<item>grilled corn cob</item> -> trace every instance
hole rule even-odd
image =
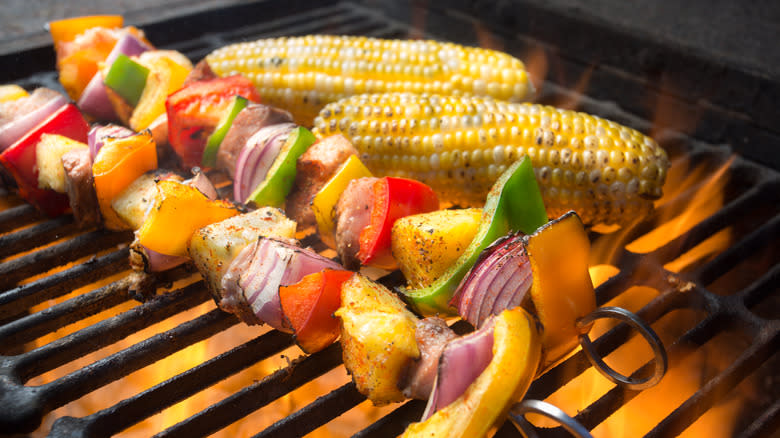
[[[637,131],[591,115],[541,105],[499,102],[488,98],[423,95],[406,93],[353,96],[327,105],[315,120],[314,134],[321,137],[337,133],[345,134],[360,152],[362,160],[375,175],[392,175],[417,179],[433,187],[443,201],[462,206],[481,205],[494,181],[509,165],[523,155],[530,157],[550,217],[556,217],[571,209],[575,209],[585,223],[628,223],[647,214],[653,208],[652,199],[660,198],[669,162],[665,151],[652,139]]]
[[[265,103],[283,108],[295,115],[297,123],[311,126],[312,121],[325,104],[354,94],[396,92],[430,93],[459,96],[467,94],[485,96],[508,101],[521,101],[533,95],[533,87],[522,62],[506,54],[488,49],[465,47],[448,42],[389,40],[362,37],[332,36],[319,35],[260,40],[226,46],[208,55],[206,59],[212,70],[220,76],[242,74],[254,82]]]

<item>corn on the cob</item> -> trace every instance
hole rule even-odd
[[[417,179],[433,187],[444,201],[463,206],[480,205],[496,178],[513,162],[525,154],[531,159],[550,216],[555,217],[573,208],[586,223],[627,223],[652,211],[652,199],[660,197],[669,162],[665,151],[652,139],[637,131],[591,115],[534,104],[514,104],[483,98],[393,93],[355,96],[327,105],[315,120],[315,135],[322,137],[340,132],[347,136],[361,153],[361,158],[375,175],[393,175]]]
[[[533,87],[522,62],[506,54],[488,49],[466,47],[451,43],[424,41],[387,40],[363,37],[333,36],[320,35],[260,40],[226,46],[208,55],[206,59],[212,70],[220,76],[241,74],[251,79],[258,89],[265,103],[283,108],[294,114],[297,123],[309,126],[319,111],[326,104],[351,95],[367,93],[404,92],[488,96],[497,99],[511,101],[525,100],[533,94]]]

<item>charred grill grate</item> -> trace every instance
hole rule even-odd
[[[635,286],[649,286],[660,292],[637,313],[656,327],[682,309],[697,311],[697,322],[665,342],[673,368],[716,337],[733,333],[742,341],[733,362],[703,379],[697,390],[651,430],[647,437],[676,436],[713,406],[723,402],[742,381],[755,374],[770,376],[764,399],[748,401],[737,423],[735,435],[748,438],[772,435],[780,423],[776,369],[780,339],[777,284],[780,271],[775,243],[780,233],[780,173],[739,156],[729,161],[732,150],[673,132],[661,132],[657,137],[677,166],[700,166],[707,171],[685,190],[667,198],[654,215],[621,236],[620,231],[591,234],[595,246],[621,238],[628,243],[662,226],[689,204],[721,166],[727,168],[723,207],[671,241],[650,252],[638,253],[621,246],[599,263],[614,265],[619,271],[596,289],[598,306],[619,299]],[[132,302],[126,276],[129,233],[77,230],[71,217],[44,219],[29,206],[21,204],[0,211],[0,407],[0,430],[14,434],[36,430],[45,414],[153,363],[240,324],[236,318],[213,308],[193,315],[189,319],[42,385],[26,383],[32,378],[108,346],[172,316],[182,314],[210,300],[202,282],[182,268],[166,276],[173,290],[112,316],[90,320],[121,304]],[[308,5],[293,1],[296,12],[259,6],[237,6],[221,11],[144,26],[151,40],[199,59],[214,48],[241,39],[308,33],[347,33],[393,38],[414,34],[409,25],[357,4],[343,3]],[[116,434],[220,382],[288,349],[292,344],[291,336],[272,331],[253,338],[123,400],[112,400],[83,417],[65,416],[54,421],[50,436],[103,436]],[[155,435],[161,437],[206,436],[238,421],[340,366],[342,350],[335,344],[320,353],[298,359],[255,382],[242,387]],[[263,430],[255,436],[299,436],[333,420],[365,400],[350,382],[327,393]],[[575,102],[578,108],[648,132],[652,123],[624,111],[612,102],[584,96],[548,81],[542,86],[541,101],[550,103]],[[589,361],[579,351],[532,383],[528,397],[544,399],[588,370]],[[580,405],[576,419],[591,430],[641,393],[614,387],[589,404]],[[421,415],[425,402],[411,400],[360,431],[355,436],[395,436]],[[703,259],[678,275],[664,267],[727,227],[737,236],[728,248]],[[471,18],[429,12],[431,36],[468,40],[457,30],[472,28]],[[49,64],[22,70],[27,76],[6,78],[30,88],[39,85],[59,87]],[[624,325],[618,325],[593,342],[603,356],[615,351],[633,337]],[[84,327],[38,347],[32,341],[85,320],[91,321]],[[519,436],[508,422],[498,432],[498,436]],[[25,61],[40,62],[40,50],[21,55]],[[625,73],[617,72],[623,88],[632,86]],[[86,285],[87,290],[65,300],[60,298]],[[524,48],[540,43],[522,37]],[[635,372],[638,376],[653,366],[650,362]],[[550,429],[547,435],[562,436],[560,429]],[[496,42],[519,42],[493,35]],[[192,28],[208,31],[193,37]],[[219,20],[229,20],[233,27],[227,29]],[[397,274],[384,280],[397,283]],[[319,248],[314,238],[304,240]],[[46,310],[29,312],[35,305]]]

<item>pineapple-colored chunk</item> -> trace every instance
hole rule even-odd
[[[420,354],[415,336],[417,318],[408,310],[400,299],[385,287],[357,273],[342,285],[341,298],[341,307],[334,313],[341,321],[341,340],[344,364],[350,372],[359,391],[367,396],[376,406],[404,400],[404,396],[398,388],[398,384],[401,373],[408,362],[418,358]]]
[[[442,210],[404,217],[396,221],[392,230],[392,253],[411,288],[423,288],[429,286],[447,270],[451,267],[476,235],[481,219],[481,209],[470,208],[454,210]]]
[[[79,148],[87,148],[87,144],[56,134],[43,134],[39,142],[36,146],[36,165],[38,169],[38,187],[42,189],[51,189],[60,193],[66,193],[65,171],[61,160],[64,153],[72,149]]]

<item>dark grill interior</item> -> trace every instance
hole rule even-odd
[[[490,43],[522,58],[539,50],[549,61],[548,80],[541,85],[540,102],[571,106],[653,134],[674,160],[665,192],[654,215],[629,230],[597,230],[590,233],[594,247],[593,265],[612,265],[612,276],[597,288],[597,305],[625,302],[641,285],[658,291],[635,302],[637,313],[658,331],[666,345],[672,370],[715,349],[725,357],[703,364],[694,392],[669,408],[645,436],[668,437],[681,433],[709,410],[741,396],[731,435],[742,437],[773,436],[780,424],[780,386],[777,377],[780,330],[778,239],[780,232],[780,145],[771,125],[753,117],[755,108],[735,109],[720,95],[702,107],[696,104],[700,89],[671,94],[661,86],[648,86],[647,66],[636,66],[627,55],[625,71],[606,65],[594,67],[567,53],[566,43],[548,31],[539,36],[506,33],[507,20],[489,20],[500,8],[480,16],[464,6],[460,11],[442,10],[432,1],[423,23],[407,22],[396,10],[378,11],[364,4],[292,2],[283,8],[252,4],[143,26],[151,40],[164,48],[179,49],[195,61],[221,45],[244,39],[308,33],[356,34],[392,38],[422,35],[469,44]],[[237,422],[244,434],[259,436],[300,436],[332,421],[365,400],[351,383],[338,384],[309,403],[290,407],[291,415],[277,414],[266,429],[244,418],[342,365],[339,345],[307,357],[300,355],[289,335],[261,330],[224,351],[193,361],[193,365],[131,395],[108,399],[80,415],[42,420],[46,414],[109,384],[122,386],[129,374],[240,324],[236,318],[214,308],[199,276],[179,267],[162,278],[159,295],[141,304],[133,301],[126,276],[129,233],[78,230],[70,216],[48,220],[8,192],[0,213],[0,431],[11,434],[35,431],[53,436],[103,436],[116,434],[224,380],[281,354],[293,355],[287,366],[270,365],[261,376],[235,384],[206,407],[187,412],[174,426],[152,432],[165,437],[209,435]],[[675,220],[713,184],[722,183],[723,206],[694,221],[693,226],[659,246],[642,250],[626,245]],[[611,386],[568,412],[591,431],[623,406],[659,388],[638,392]],[[58,88],[50,47],[3,56],[25,67],[5,74],[1,83],[15,82],[29,88],[41,85]],[[395,436],[421,415],[425,402],[413,401],[382,411],[364,414],[366,424],[348,431],[359,436]],[[527,397],[543,400],[587,372],[591,365],[580,351],[534,381]],[[116,351],[99,353],[97,360],[71,370],[66,365],[173,317],[173,325]],[[621,324],[602,333],[594,343],[604,357],[637,337]],[[680,113],[694,110],[698,120],[692,126],[653,124],[661,101]],[[678,260],[704,243],[725,234],[727,244],[686,264]],[[653,56],[673,66],[685,54],[652,46]],[[559,17],[575,33],[587,34],[591,25]],[[520,436],[509,421],[497,432],[499,436]],[[650,69],[656,79],[675,73],[657,65]],[[724,79],[706,68],[701,76],[704,83]],[[532,11],[537,23],[554,20],[546,11]],[[585,89],[571,87],[586,71],[590,81]],[[59,368],[58,378],[43,382],[34,378]],[[649,361],[633,372],[638,376],[653,369]],[[566,436],[561,429],[547,429],[545,436]],[[613,30],[605,28],[596,41],[606,39]],[[613,44],[612,49],[634,43],[631,39]],[[746,140],[721,146],[735,135]],[[385,283],[398,283],[397,274],[384,278]],[[706,60],[692,59],[692,65],[708,66]],[[767,79],[739,76],[763,84]],[[719,71],[724,78],[741,74]],[[315,237],[304,240],[319,248]]]

